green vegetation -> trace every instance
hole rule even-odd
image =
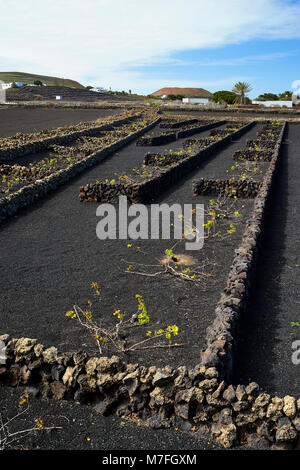
[[[185,96],[186,95],[182,95],[180,94],[176,95],[170,94],[171,95],[167,95],[167,99],[170,100],[174,101],[177,100],[182,100]]]
[[[231,91],[221,90],[222,91],[218,91],[213,94],[213,101],[219,103],[226,102],[224,103],[230,104],[234,104],[236,99],[236,94]]]
[[[48,86],[65,86],[75,88],[84,89],[85,87],[78,82],[73,80],[55,77],[19,72],[0,72],[0,80],[1,80],[7,83],[14,82],[21,82],[24,84],[33,84],[37,81],[44,83]]]
[[[247,98],[245,95],[251,91],[252,89],[251,85],[249,83],[240,81],[235,84],[233,90],[232,88],[232,92],[236,94],[236,103],[243,104],[245,104],[247,100]]]
[[[256,99],[256,100],[263,101],[275,101],[279,100],[279,96],[273,93],[266,93],[259,95]]]
[[[292,92],[290,91],[285,91],[285,92],[277,94],[271,93],[266,93],[259,95],[256,99],[256,100],[263,101],[269,101],[267,100],[274,101],[288,101],[292,100]]]
[[[144,298],[140,294],[136,294],[138,306],[138,311],[129,317],[118,308],[112,313],[117,322],[109,329],[105,328],[94,320],[94,315],[92,311],[93,302],[88,299],[88,305],[86,310],[81,309],[78,305],[74,305],[72,310],[67,311],[65,315],[69,318],[75,320],[90,333],[92,337],[96,342],[100,356],[103,354],[103,347],[109,345],[114,347],[117,352],[122,353],[126,353],[139,350],[174,347],[184,346],[182,344],[172,343],[172,336],[178,336],[179,329],[177,325],[169,325],[165,328],[160,328],[154,331],[148,330],[145,335],[148,337],[136,342],[130,340],[132,328],[148,324],[150,320]],[[91,287],[94,291],[95,296],[99,296],[101,288],[97,282],[92,282]],[[162,338],[166,338],[169,342],[157,342],[156,340]]]
[[[284,92],[279,94],[279,100],[284,101],[288,101],[292,99],[292,92],[290,91],[286,91]]]

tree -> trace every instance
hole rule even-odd
[[[279,100],[279,96],[273,93],[265,93],[260,95],[256,98],[256,100],[261,101],[275,101]]]
[[[44,86],[43,85],[42,81],[38,80],[35,80],[34,83],[34,85],[40,86]]]
[[[235,84],[233,89],[231,91],[237,95],[236,100],[237,103],[241,104],[245,104],[246,100],[246,96],[244,96],[252,90],[252,89],[251,85],[249,83],[240,81]]]
[[[213,101],[219,103],[220,103],[224,102],[228,104],[232,104],[234,103],[236,98],[236,94],[231,91],[221,90],[222,91],[218,91],[213,94]]]
[[[279,100],[285,101],[289,101],[292,100],[292,92],[290,91],[285,91],[284,93],[280,93],[279,96]]]
[[[166,97],[170,100],[182,100],[185,96],[186,95],[177,94],[179,95],[171,94]]]

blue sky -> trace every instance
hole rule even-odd
[[[187,50],[172,54],[173,61],[141,67],[135,69],[146,76],[156,78],[163,76],[172,80],[176,78],[178,82],[188,80],[196,80],[207,85],[212,92],[222,89],[232,89],[234,82],[241,79],[250,83],[253,89],[249,96],[253,98],[264,92],[280,93],[286,90],[290,90],[292,81],[300,76],[300,40],[296,39],[282,40],[268,40],[260,39],[238,44],[230,44],[223,47],[208,49]]]
[[[0,0],[0,71],[20,71],[52,75],[76,79],[82,83],[147,94],[165,86],[192,87],[202,87],[212,92],[224,89],[231,90],[236,81],[248,81],[253,89],[249,96],[253,98],[264,92],[278,93],[291,89],[292,82],[300,80],[300,0],[213,0],[132,0],[36,0],[9,0]]]

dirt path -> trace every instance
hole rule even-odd
[[[265,232],[257,275],[256,283],[253,289],[248,309],[243,319],[239,340],[240,344],[236,357],[236,366],[235,381],[247,383],[252,380],[258,382],[266,391],[282,395],[291,394],[299,397],[300,375],[300,365],[292,364],[292,342],[300,339],[300,329],[291,327],[291,321],[300,321],[299,311],[300,307],[299,287],[300,283],[300,213],[300,187],[299,183],[300,171],[300,125],[289,124],[272,193],[272,199],[268,209],[266,221]]]

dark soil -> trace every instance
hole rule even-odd
[[[137,130],[137,126],[143,127],[145,122],[136,123],[132,122],[127,124],[111,126],[111,130],[105,131],[95,131],[93,137],[80,137],[68,145],[52,145],[47,151],[40,153],[26,155],[15,159],[9,164],[0,164],[0,174],[1,178],[0,185],[0,199],[8,195],[29,184],[33,184],[36,180],[41,179],[78,162],[84,158],[98,151]]]
[[[216,450],[221,449],[220,445],[210,439],[208,434],[177,429],[184,424],[178,421],[178,428],[154,430],[141,424],[113,416],[103,417],[92,408],[72,402],[49,400],[45,400],[30,398],[28,411],[14,421],[9,428],[11,433],[35,427],[34,419],[43,418],[45,427],[61,427],[62,429],[47,431],[35,431],[6,449],[41,450],[96,450],[100,451],[125,450],[196,450]],[[0,386],[0,412],[4,421],[15,416],[19,411],[24,409],[24,404],[20,409],[19,402],[24,390]]]
[[[102,118],[121,113],[122,109],[53,109],[41,108],[25,109],[20,107],[14,108],[0,108],[0,138],[11,136],[18,132],[28,133],[41,131],[45,129],[53,129],[57,127],[76,124],[82,121],[93,121]]]
[[[56,96],[62,96],[62,101],[59,103],[70,102],[74,102],[87,103],[103,101],[135,101],[140,100],[140,97],[133,95],[116,95],[113,93],[103,92],[101,93],[93,92],[84,88],[82,89],[74,88],[66,86],[50,86],[38,87],[24,86],[24,87],[7,90],[6,97],[7,101],[15,102],[17,101],[21,102],[32,101],[42,101],[47,102],[52,101],[56,102]]]
[[[292,364],[292,342],[300,339],[300,328],[290,326],[292,321],[299,321],[299,309],[300,299],[299,292],[300,274],[299,267],[300,225],[299,212],[300,202],[299,171],[300,125],[288,124],[288,130],[284,141],[265,223],[265,229],[255,283],[252,290],[248,308],[242,320],[239,337],[239,345],[236,355],[234,379],[236,383],[247,383],[253,380],[257,382],[269,393],[276,393],[281,396],[289,394],[299,397],[300,376],[299,371],[299,365]]]
[[[235,201],[242,216],[225,222],[226,228],[233,221],[237,227],[236,233],[222,241],[206,242],[203,250],[187,253],[192,255],[198,264],[210,260],[210,268],[216,274],[207,284],[204,280],[200,285],[172,278],[167,278],[139,276],[126,272],[128,265],[140,260],[141,253],[133,251],[134,246],[140,246],[148,254],[142,263],[153,264],[152,256],[161,257],[170,245],[168,240],[149,240],[132,242],[132,248],[127,248],[128,240],[99,240],[96,236],[96,226],[99,220],[96,216],[96,204],[78,202],[78,190],[80,185],[107,177],[113,178],[115,171],[129,170],[143,161],[144,150],[133,142],[101,164],[91,169],[44,200],[25,210],[4,225],[0,230],[1,244],[3,248],[1,279],[3,297],[1,307],[1,330],[15,336],[34,337],[46,345],[56,345],[60,350],[83,349],[95,353],[96,349],[89,334],[73,321],[65,317],[65,313],[76,303],[86,308],[88,299],[93,299],[90,284],[96,280],[101,286],[100,304],[95,303],[94,312],[99,321],[112,325],[114,321],[113,313],[116,308],[130,315],[137,311],[136,294],[143,294],[151,321],[145,328],[135,330],[140,339],[145,338],[145,331],[177,324],[181,334],[175,339],[185,344],[184,349],[154,350],[134,354],[126,359],[134,362],[177,365],[184,364],[191,366],[198,363],[200,348],[204,346],[205,330],[214,318],[214,309],[225,283],[234,252],[241,239],[242,227],[252,207],[252,201]],[[205,168],[204,163],[201,169],[197,170],[175,187],[165,193],[157,202],[198,203],[207,203],[209,198],[193,198],[192,193],[192,179],[201,175]],[[253,128],[237,142],[230,145],[209,161],[210,175],[219,174],[219,165],[231,160],[235,148],[243,148],[246,139],[252,136]],[[169,145],[176,148],[178,142]]]
[[[261,128],[261,124],[257,124],[247,132],[247,133],[240,137],[238,141],[232,143],[232,145],[220,152],[216,156],[218,161],[216,165],[215,158],[213,158],[206,162],[200,167],[199,171],[202,174],[198,176],[202,178],[213,179],[222,179],[230,177],[235,177],[243,172],[242,171],[245,164],[242,162],[238,162],[239,166],[240,167],[236,167],[237,162],[233,161],[233,155],[236,150],[243,150],[246,146],[246,141],[250,139],[255,137]],[[231,169],[234,165],[236,169]]]

